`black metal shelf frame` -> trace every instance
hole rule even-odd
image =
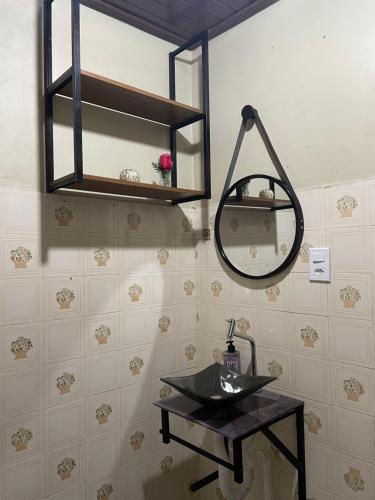
[[[46,192],[52,192],[61,188],[69,188],[70,184],[83,183],[82,118],[80,46],[80,0],[71,0],[71,42],[72,66],[53,82],[52,77],[52,5],[54,0],[44,0],[44,16],[43,20],[44,38],[44,80],[45,114],[45,142]],[[208,32],[206,31],[196,36],[169,54],[169,93],[170,99],[176,101],[176,57],[184,51],[195,48],[200,45],[202,49],[202,76],[203,110],[202,114],[180,123],[170,126],[170,149],[174,167],[172,171],[171,182],[172,187],[177,187],[177,130],[199,121],[203,122],[203,148],[204,194],[187,196],[180,200],[170,202],[176,204],[202,199],[211,199],[210,144],[209,89]],[[72,83],[74,156],[74,171],[56,180],[54,176],[53,107],[53,99],[64,87]]]

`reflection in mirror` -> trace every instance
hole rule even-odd
[[[225,260],[233,269],[241,274],[256,278],[268,276],[277,270],[281,271],[285,265],[289,265],[298,249],[303,231],[300,223],[296,224],[296,213],[299,220],[300,207],[297,199],[284,183],[268,176],[248,176],[238,182],[227,191],[219,206],[216,223],[216,238],[220,252]]]

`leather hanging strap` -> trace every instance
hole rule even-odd
[[[221,198],[223,198],[229,188],[245,134],[255,124],[270,158],[281,180],[294,192],[293,188],[272,144],[263,124],[256,109],[249,105],[246,105],[242,110],[242,121],[237,138],[235,147],[229,167]]]

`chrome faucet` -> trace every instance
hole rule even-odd
[[[235,328],[236,326],[236,320],[230,319],[225,321],[229,324],[226,339],[228,341],[233,340],[233,337],[237,337],[246,340],[250,343],[251,353],[251,359],[247,370],[245,375],[257,375],[256,351],[256,347],[254,338],[248,335],[237,332]]]

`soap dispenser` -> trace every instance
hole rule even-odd
[[[234,346],[233,340],[228,340],[230,341],[227,341],[228,346],[227,351],[224,352],[223,357],[224,366],[229,370],[230,370],[239,374],[241,373],[241,366],[240,353],[239,351],[235,349],[235,344]]]

